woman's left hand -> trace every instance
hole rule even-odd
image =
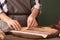
[[[27,20],[27,28],[29,29],[33,27],[37,27],[38,25],[37,21],[35,20],[37,19],[31,16],[29,16]]]

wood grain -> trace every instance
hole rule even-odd
[[[22,30],[18,31],[12,30],[12,32],[11,30],[12,34],[22,37],[29,38],[46,38],[50,36],[51,37],[59,35],[58,34],[58,30],[48,27],[44,27],[40,28],[38,27],[36,28],[26,29],[26,27],[23,27]]]

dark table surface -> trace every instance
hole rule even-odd
[[[5,40],[60,40],[60,38],[58,37],[53,38],[43,39],[30,39],[19,37],[18,37],[11,35],[7,35]]]

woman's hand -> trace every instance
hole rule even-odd
[[[36,18],[39,12],[39,9],[35,8],[34,8],[31,13],[27,20],[27,29],[31,28],[32,27],[37,27],[38,25],[37,20],[36,22]]]
[[[17,20],[14,20],[9,17],[4,13],[1,13],[0,15],[0,19],[6,22],[10,28],[17,30],[21,30],[21,26]]]
[[[38,25],[38,24],[35,18],[31,16],[29,16],[27,20],[27,28],[29,29],[33,27],[37,27]]]
[[[19,31],[20,29],[21,31],[21,26],[17,20],[7,20],[7,25],[8,23],[9,27]]]

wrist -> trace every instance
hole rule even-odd
[[[5,21],[10,19],[5,13],[1,13],[0,15],[0,19]]]
[[[4,15],[4,13],[0,13],[0,19],[3,19]]]
[[[29,17],[36,18],[32,13]]]

